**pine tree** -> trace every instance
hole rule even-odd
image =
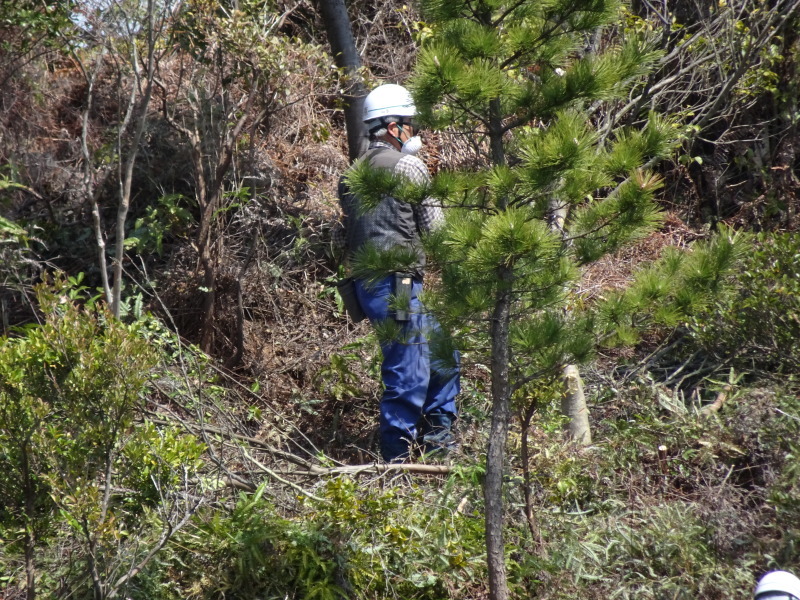
[[[594,347],[593,318],[573,309],[571,301],[581,267],[651,231],[661,221],[654,195],[662,182],[647,169],[670,152],[675,129],[657,115],[642,115],[634,126],[616,126],[612,110],[645,75],[657,57],[640,38],[611,43],[611,28],[619,19],[621,6],[613,0],[422,0],[423,16],[432,33],[422,49],[411,84],[423,124],[455,133],[473,153],[470,168],[442,172],[424,189],[414,188],[361,164],[349,176],[350,187],[368,204],[388,192],[414,203],[431,194],[447,206],[447,224],[425,241],[429,259],[441,272],[441,285],[425,300],[471,357],[485,356],[491,371],[492,414],[485,484],[487,554],[491,599],[505,600],[509,594],[504,558],[502,486],[512,395],[572,362],[586,360]],[[365,251],[355,262],[355,271],[376,276],[400,269],[409,256]],[[452,356],[453,340],[440,340],[439,360]]]

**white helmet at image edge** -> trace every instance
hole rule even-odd
[[[791,573],[784,571],[773,571],[764,575],[758,583],[755,592],[755,600],[762,598],[765,600],[772,597],[781,598],[789,595],[798,600],[800,600],[800,579]]]
[[[368,122],[386,116],[411,117],[416,116],[416,109],[410,92],[402,86],[394,84],[385,84],[377,87],[368,94],[364,102],[363,121]]]

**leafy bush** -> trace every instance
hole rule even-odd
[[[170,429],[158,430],[150,423],[139,424],[149,380],[160,359],[148,341],[141,323],[126,326],[90,301],[82,308],[76,282],[58,278],[53,284],[39,286],[37,292],[43,322],[20,331],[18,337],[0,339],[0,507],[0,537],[8,541],[6,561],[24,556],[27,589],[36,589],[38,568],[48,559],[45,550],[54,541],[71,547],[71,560],[57,563],[63,577],[61,588],[81,590],[89,581],[95,598],[112,597],[125,587],[193,510],[192,503],[182,494],[190,476],[199,466],[204,447],[194,437]]]
[[[160,256],[164,253],[164,242],[174,237],[184,236],[189,227],[194,222],[190,209],[182,205],[191,203],[184,195],[175,193],[162,196],[152,205],[145,207],[143,216],[136,219],[133,230],[125,241],[125,246],[143,255],[150,253],[155,253]]]
[[[747,253],[734,277],[735,293],[719,298],[713,309],[702,312],[693,319],[690,325],[690,335],[704,350],[722,358],[728,358],[745,370],[758,369],[772,371],[800,372],[800,235],[785,233],[781,234],[762,234],[757,238],[751,252]]]
[[[480,519],[455,511],[452,480],[437,498],[424,497],[421,488],[411,488],[403,497],[395,490],[361,486],[349,477],[330,479],[317,492],[316,499],[306,499],[304,508],[291,519],[279,514],[274,500],[268,498],[263,485],[255,494],[242,494],[231,511],[208,511],[198,516],[195,529],[182,534],[179,545],[187,554],[178,551],[176,558],[183,565],[194,565],[183,581],[186,596],[193,597],[268,598],[375,599],[389,597],[430,600],[452,596],[452,591],[469,584],[482,573],[482,525]]]

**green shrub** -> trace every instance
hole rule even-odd
[[[426,496],[420,488],[382,490],[373,486],[361,486],[349,477],[330,479],[316,492],[318,500],[307,500],[292,518],[280,515],[273,499],[268,498],[263,485],[256,494],[241,494],[231,511],[210,510],[198,516],[194,529],[181,535],[176,559],[183,565],[194,565],[183,581],[186,596],[199,598],[212,597],[280,599],[288,598],[373,599],[396,597],[431,600],[452,597],[452,593],[482,576],[482,524],[480,519],[455,512],[456,497],[448,491],[456,482],[449,482],[437,497]]]
[[[71,548],[68,560],[52,561],[63,580],[58,585],[80,595],[88,585],[96,599],[110,597],[131,584],[137,567],[148,562],[150,551],[159,549],[193,507],[183,493],[190,477],[199,468],[204,447],[192,436],[170,429],[156,430],[152,423],[141,422],[150,378],[160,361],[141,323],[127,325],[111,317],[103,307],[86,300],[72,282],[60,278],[36,289],[43,323],[27,327],[16,337],[0,339],[0,507],[0,533],[8,542],[3,560],[25,562],[27,589],[39,584],[44,593],[53,581],[40,578],[37,571],[52,558],[46,549],[61,545]],[[8,584],[23,586],[19,579]]]
[[[792,393],[779,394],[771,406],[772,418],[764,420],[758,430],[758,438],[762,452],[753,463],[768,472],[763,481],[767,486],[767,505],[770,517],[763,525],[767,533],[764,555],[771,558],[772,566],[790,568],[800,562],[800,396],[795,389]]]
[[[800,372],[800,235],[786,233],[782,234],[763,234],[758,237],[751,252],[747,253],[733,279],[735,292],[719,298],[711,308],[700,313],[690,322],[689,336],[707,352],[724,359],[730,359],[739,369],[751,371],[756,369],[769,371]]]

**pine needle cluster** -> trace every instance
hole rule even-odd
[[[658,261],[641,269],[636,275],[634,281],[627,289],[611,294],[600,305],[597,312],[598,324],[606,333],[605,342],[612,345],[637,343],[644,332],[659,327],[675,328],[690,320],[714,302],[731,287],[724,285],[735,273],[749,245],[745,243],[746,236],[721,226],[718,235],[693,247],[691,253],[672,248],[668,249]]]

